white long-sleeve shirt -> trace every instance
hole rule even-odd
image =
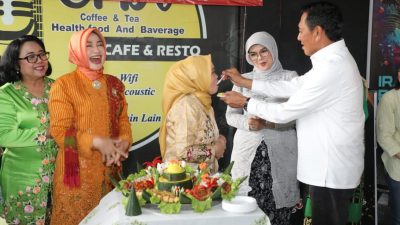
[[[249,113],[253,114],[272,122],[285,123],[296,119],[298,142],[298,162],[297,177],[299,181],[310,185],[340,189],[354,188],[359,184],[364,165],[364,124],[363,101],[363,82],[354,59],[342,39],[318,51],[311,56],[313,68],[304,75],[288,81],[269,82],[265,81],[253,81],[252,91],[269,96],[282,97],[290,97],[286,103],[268,103],[255,99],[250,99],[247,109]]]
[[[392,89],[384,94],[381,99],[378,106],[376,126],[377,130],[377,140],[380,145],[384,151],[382,155],[382,160],[384,164],[386,170],[391,178],[397,181],[400,181],[400,160],[394,155],[400,153],[400,90]]]

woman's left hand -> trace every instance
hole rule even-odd
[[[53,138],[50,131],[50,127],[49,125],[46,129],[46,138]]]
[[[258,117],[252,117],[248,119],[249,129],[251,131],[258,131],[263,129],[267,127],[266,124],[266,120],[262,119]]]
[[[120,154],[119,152],[128,152],[129,148],[129,142],[119,139],[113,139],[113,141],[114,147],[119,151],[115,151],[112,158],[108,160],[106,164],[108,165],[112,165],[114,164],[118,166],[121,166],[121,162],[125,160],[126,158],[125,156]]]
[[[128,148],[129,142],[125,140],[119,139],[115,140],[113,140],[114,144],[115,147],[120,150],[126,152],[128,152],[129,149]]]
[[[224,154],[226,147],[226,140],[225,136],[221,135],[220,134],[216,142],[216,148],[217,146],[215,153],[215,157],[218,159],[222,158]]]

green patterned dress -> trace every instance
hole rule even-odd
[[[8,224],[45,224],[48,208],[48,198],[52,188],[52,181],[57,151],[56,143],[51,139],[46,138],[47,127],[49,126],[49,117],[47,104],[48,100],[48,93],[53,80],[45,77],[45,92],[43,98],[36,98],[27,91],[22,82],[8,83],[4,85],[0,88],[0,144],[5,150],[2,160],[0,175],[0,182],[3,200],[0,210],[1,216],[5,218]]]

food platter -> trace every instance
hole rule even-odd
[[[140,208],[149,205],[156,205],[160,209],[161,213],[170,214],[179,213],[184,205],[191,204],[191,208],[196,212],[203,212],[222,200],[228,201],[234,198],[239,188],[239,186],[247,177],[232,179],[230,172],[234,163],[232,161],[222,173],[211,174],[206,163],[200,163],[195,169],[184,161],[171,160],[164,162],[157,158],[153,162],[145,163],[147,167],[142,169],[137,173],[129,175],[126,179],[118,181],[112,177],[110,177],[118,191],[121,191],[123,195],[122,203],[126,208],[126,215],[140,215]]]

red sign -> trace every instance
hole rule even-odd
[[[236,6],[263,6],[263,0],[108,0],[111,1],[117,1],[130,2],[135,3],[133,2],[140,3],[155,3],[174,4],[182,4],[203,5],[215,5]]]

